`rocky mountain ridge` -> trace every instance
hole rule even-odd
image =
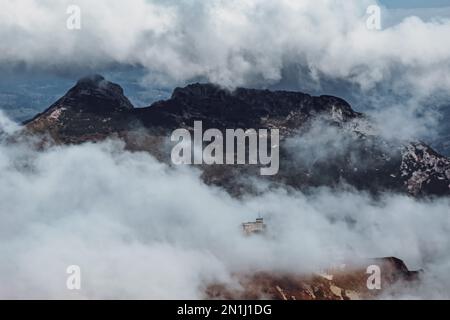
[[[280,173],[268,179],[269,184],[276,186],[280,184],[301,190],[317,186],[339,187],[343,182],[361,190],[368,190],[374,193],[388,191],[403,192],[415,195],[450,195],[450,159],[438,154],[423,142],[399,142],[387,141],[378,135],[364,115],[353,110],[345,100],[331,96],[315,97],[301,92],[275,91],[239,88],[232,91],[210,84],[193,84],[174,90],[170,99],[157,102],[146,108],[134,108],[119,85],[109,82],[99,75],[82,78],[60,99],[47,109],[24,124],[28,132],[48,135],[57,143],[78,143],[101,140],[112,136],[124,139],[129,149],[149,151],[163,161],[170,163],[170,154],[163,148],[171,132],[179,128],[192,129],[194,121],[202,121],[204,130],[211,128],[224,129],[275,128],[280,129]],[[226,187],[233,195],[251,189],[243,177],[256,175],[252,166],[213,166],[202,166],[204,181]],[[300,140],[309,134],[314,127],[319,127],[315,136],[310,137],[307,144],[310,148],[297,150],[289,142],[296,139]],[[324,139],[323,131],[335,130]],[[304,156],[315,155],[306,160]]]

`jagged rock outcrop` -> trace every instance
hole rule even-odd
[[[176,88],[173,93],[171,99],[155,103],[150,108],[136,109],[135,112],[147,127],[167,126],[171,128],[186,127],[192,126],[194,119],[203,121],[205,127],[222,129],[229,128],[278,128],[284,136],[301,127],[307,120],[320,114],[326,114],[340,121],[345,121],[359,116],[344,100],[329,96],[314,97],[298,92],[272,91],[239,88],[232,92],[210,84],[193,84],[183,88]]]
[[[406,146],[402,154],[401,172],[401,176],[407,186],[409,193],[416,195],[422,193],[439,195],[440,194],[447,194],[446,187],[449,187],[450,171],[450,160],[444,156],[440,155],[428,146],[420,142],[412,143]]]

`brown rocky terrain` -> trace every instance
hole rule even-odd
[[[235,274],[235,280],[239,283],[238,287],[218,283],[209,285],[204,292],[207,299],[244,299],[297,300],[354,300],[388,298],[399,296],[405,289],[412,290],[420,281],[420,271],[409,271],[403,261],[391,257],[368,260],[363,266],[344,265],[311,275],[305,275],[289,273],[259,272],[252,274]],[[381,274],[381,289],[369,289],[367,283],[369,275],[366,268],[370,265],[376,265],[380,267]]]

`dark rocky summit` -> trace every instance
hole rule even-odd
[[[314,97],[300,92],[258,90],[240,88],[230,91],[211,84],[194,84],[175,89],[170,99],[157,102],[146,108],[134,108],[119,85],[107,81],[101,76],[96,75],[82,79],[61,98],[46,110],[24,124],[28,132],[45,134],[57,143],[78,143],[101,140],[111,136],[123,138],[129,150],[147,150],[165,162],[170,162],[170,151],[164,148],[171,132],[178,128],[192,129],[194,121],[202,121],[204,130],[211,128],[221,129],[276,128],[280,130],[280,172],[276,176],[265,178],[271,186],[281,185],[303,190],[316,186],[338,187],[347,184],[361,190],[367,190],[375,193],[387,191],[405,192],[414,195],[450,195],[450,159],[438,154],[422,142],[387,141],[379,135],[365,116],[353,110],[349,104],[340,98],[329,96]],[[240,194],[245,190],[255,191],[247,178],[254,177],[259,179],[254,166],[233,166],[216,165],[202,167],[205,182],[222,186],[234,194]],[[308,143],[299,144],[308,136]],[[328,137],[323,135],[329,130]]]

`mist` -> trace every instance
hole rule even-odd
[[[281,80],[283,68],[303,65],[317,82],[327,77],[353,83],[366,90],[373,88],[381,83],[389,83],[394,91],[405,91],[423,96],[449,89],[450,45],[445,40],[450,33],[450,19],[442,10],[432,18],[421,18],[410,11],[408,15],[395,18],[396,12],[383,7],[382,17],[386,22],[381,30],[370,30],[366,27],[367,7],[376,1],[302,1],[260,1],[256,0],[236,1],[154,1],[134,0],[132,7],[120,1],[69,1],[1,0],[2,8],[0,15],[0,36],[3,42],[0,53],[0,64],[24,64],[29,68],[40,68],[55,70],[99,67],[111,64],[142,65],[150,72],[147,81],[176,83],[199,77],[229,87],[276,83]],[[80,30],[67,30],[66,25],[68,4],[76,4],[81,8],[82,26]]]
[[[215,282],[234,283],[233,274],[243,272],[271,271],[309,273],[343,260],[389,256],[395,256],[404,260],[411,269],[423,268],[426,275],[419,291],[404,293],[410,298],[450,298],[448,270],[450,265],[450,221],[448,217],[450,202],[448,198],[418,200],[405,195],[386,194],[375,200],[368,194],[347,188],[340,191],[318,188],[307,195],[281,188],[265,192],[258,196],[245,195],[240,199],[234,198],[220,188],[205,185],[200,178],[201,171],[190,167],[172,167],[159,162],[147,153],[126,151],[122,142],[115,140],[71,146],[53,146],[43,150],[36,150],[26,141],[12,143],[7,137],[21,128],[1,115],[0,175],[0,298],[93,299],[107,298],[136,299],[203,299],[205,286]],[[240,224],[254,219],[261,214],[268,225],[268,235],[263,237],[243,237]],[[82,274],[82,290],[72,291],[66,289],[66,268],[70,265],[80,265]]]

